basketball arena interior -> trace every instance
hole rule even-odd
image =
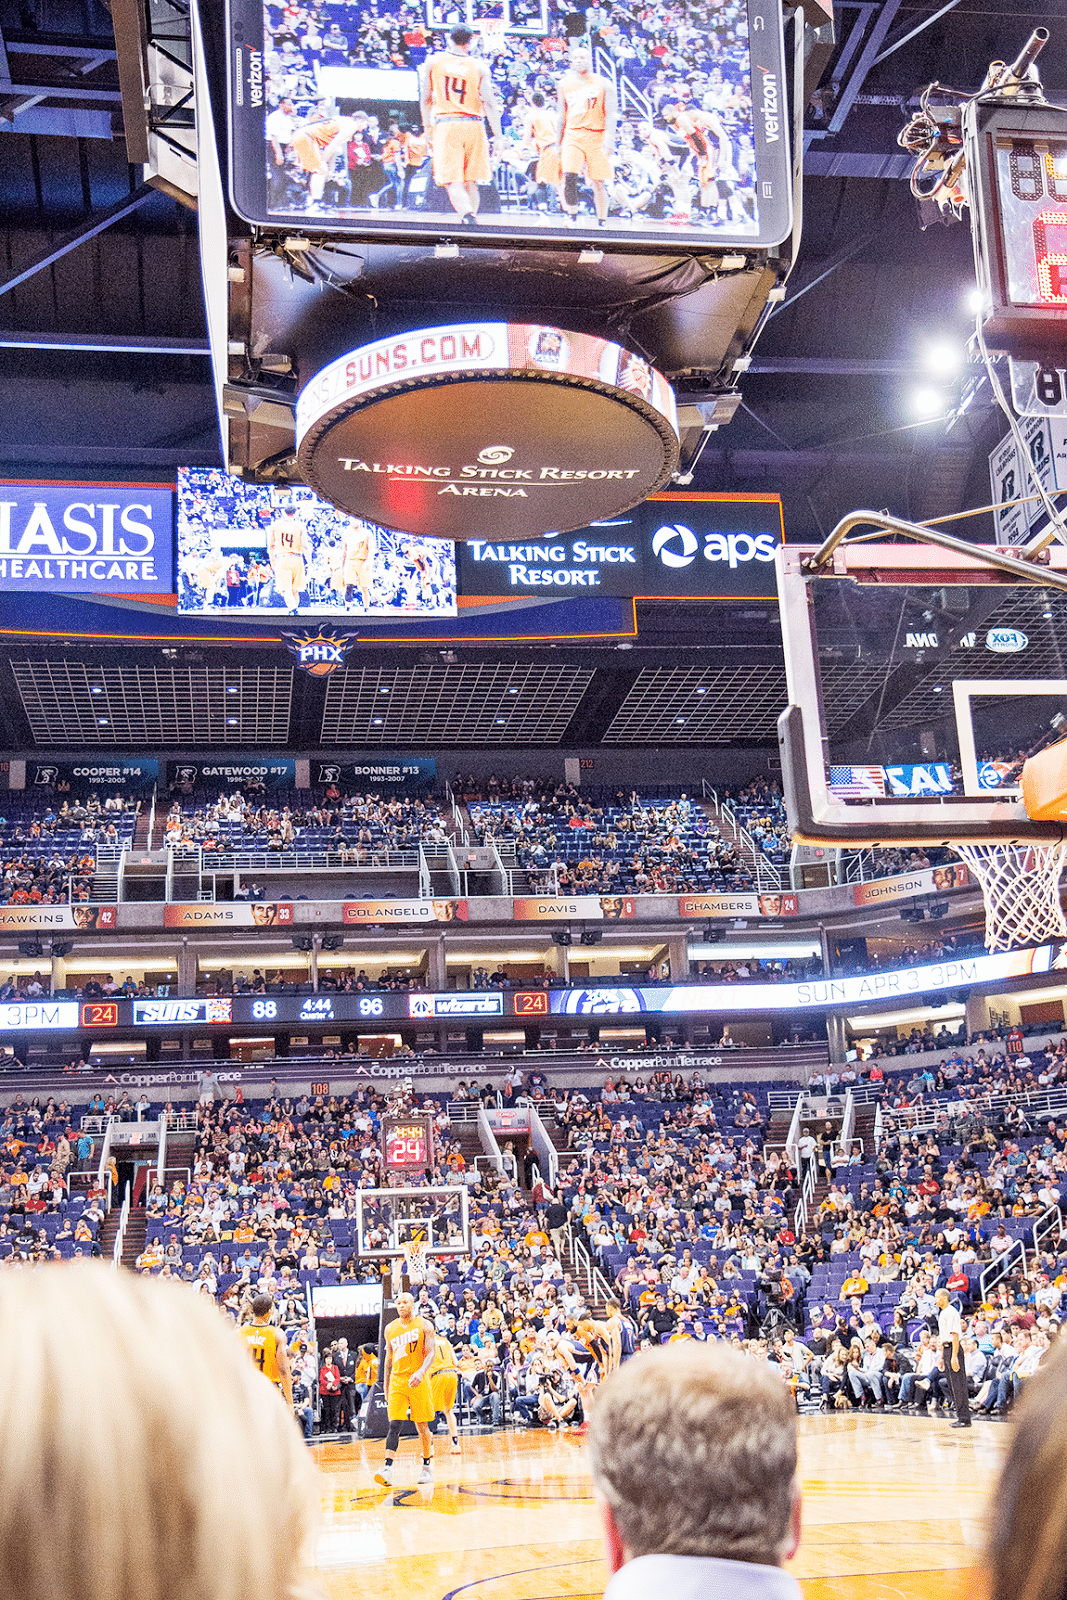
[[[269,1294],[320,1499],[315,1579],[324,1594],[511,1600],[602,1595],[610,1577],[586,1443],[600,1385],[655,1346],[714,1340],[779,1374],[797,1412],[803,1531],[787,1567],[807,1600],[950,1600],[981,1579],[991,1499],[1027,1388],[1055,1358],[1067,1304],[1067,929],[1059,891],[1067,815],[1067,501],[1067,28],[1061,7],[962,0],[682,0],[658,8],[549,0],[229,0],[0,0],[0,373],[0,1274],[82,1258],[184,1283],[242,1324]],[[420,1469],[415,1406],[396,1443],[385,1332],[405,1291],[444,1362],[431,1370],[434,1460]],[[943,1356],[943,1289],[958,1329],[959,1371]]]

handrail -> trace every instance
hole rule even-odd
[[[980,1293],[984,1302],[990,1289],[1007,1276],[1010,1270],[1020,1262],[1025,1275],[1026,1270],[1026,1250],[1022,1239],[1015,1239],[1010,1247],[988,1264],[981,1274],[979,1280]],[[1018,1251],[1018,1262],[1015,1258]]]
[[[847,1162],[853,1141],[853,1134],[855,1123],[855,1102],[850,1086],[845,1096],[840,1130],[836,1144],[843,1163]]]
[[[800,1135],[800,1128],[803,1116],[803,1109],[806,1099],[806,1094],[802,1091],[797,1097],[784,1148],[795,1171],[798,1165],[797,1154],[797,1146]]]
[[[147,851],[151,851],[156,817],[157,785],[153,786],[150,808],[146,844]]]
[[[1064,1236],[1065,1228],[1062,1208],[1054,1203],[1034,1222],[1032,1230],[1033,1250],[1038,1253],[1042,1248],[1043,1240],[1054,1231],[1057,1243]]]
[[[166,1163],[166,1151],[168,1128],[168,1118],[165,1110],[160,1113],[158,1121],[158,1155],[156,1171],[156,1183],[162,1186]]]
[[[882,1103],[880,1099],[876,1102],[875,1113],[875,1118],[873,1132],[873,1145],[875,1153],[879,1151],[881,1144],[883,1128],[882,1127],[883,1118],[882,1109]]]
[[[531,1102],[529,1107],[530,1129],[530,1139],[546,1182],[555,1193],[559,1175],[559,1163],[557,1150],[535,1105]]]
[[[430,868],[426,856],[425,851],[420,844],[418,852],[419,884],[419,896],[423,899],[429,899],[432,895]]]
[[[487,1113],[483,1104],[478,1101],[477,1110],[477,1123],[483,1150],[500,1175],[504,1173],[504,1163],[501,1151]]]
[[[803,1237],[806,1231],[808,1210],[809,1204],[814,1195],[815,1183],[815,1163],[809,1163],[807,1172],[803,1179],[800,1198],[794,1213],[794,1236],[799,1239]]]
[[[130,1183],[127,1181],[112,1256],[112,1265],[115,1270],[120,1266],[123,1250],[125,1233],[131,1206],[131,1194]]]
[[[97,1171],[97,1184],[103,1188],[107,1163],[111,1155],[112,1134],[115,1118],[109,1115],[106,1119],[106,1127],[104,1139],[101,1148],[101,1153]]]

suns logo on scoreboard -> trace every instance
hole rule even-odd
[[[315,676],[328,676],[344,665],[348,655],[358,637],[355,633],[336,635],[321,629],[315,634],[307,633],[303,635],[286,634],[286,648],[302,669]]]

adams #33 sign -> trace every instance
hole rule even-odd
[[[165,485],[0,481],[0,591],[124,594],[169,593],[173,591],[173,488]]]

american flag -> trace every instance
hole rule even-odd
[[[885,797],[885,779],[883,769],[880,765],[830,766],[830,788],[839,798],[871,799]]]

